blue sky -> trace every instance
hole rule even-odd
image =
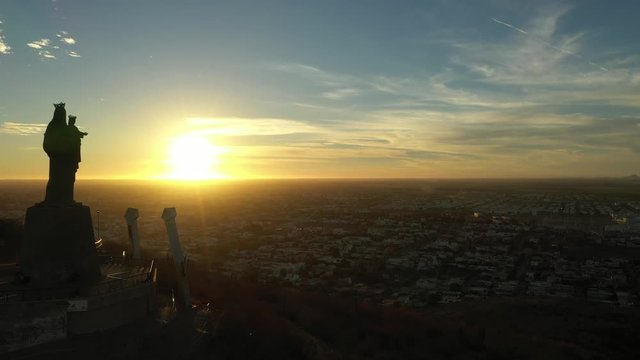
[[[43,125],[51,118],[53,102],[66,101],[69,113],[78,115],[78,124],[91,134],[83,141],[83,160],[78,177],[151,177],[170,171],[171,143],[177,137],[199,137],[214,145],[203,166],[216,166],[215,172],[230,177],[501,177],[618,176],[640,172],[640,26],[636,26],[640,3],[629,1],[221,1],[17,1],[0,1],[0,149],[5,155],[0,161],[0,178],[46,177],[46,158],[40,149]]]

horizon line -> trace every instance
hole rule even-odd
[[[544,176],[538,177],[534,176],[492,177],[395,177],[397,178],[389,177],[246,177],[199,179],[181,179],[144,177],[91,178],[85,178],[77,179],[76,182],[81,181],[143,181],[165,183],[169,182],[184,183],[226,182],[243,181],[282,180],[358,180],[362,181],[365,180],[411,181],[420,180],[549,180],[572,179],[613,179],[640,178],[638,174],[629,174],[631,175],[607,176]],[[0,181],[47,181],[47,178],[0,178]]]

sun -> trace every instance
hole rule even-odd
[[[170,170],[167,178],[178,180],[199,180],[218,179],[226,177],[218,170],[220,161],[219,156],[226,150],[213,144],[209,140],[196,134],[187,134],[172,139],[169,144],[168,149],[168,163]]]

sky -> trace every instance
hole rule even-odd
[[[47,178],[49,161],[42,149],[43,130],[53,114],[53,103],[65,102],[68,114],[76,115],[79,128],[89,133],[82,142],[82,161],[76,178],[412,178],[613,177],[640,173],[640,28],[637,24],[640,1],[507,1],[301,0],[291,1],[39,0],[0,0],[0,179]]]

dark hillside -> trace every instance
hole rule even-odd
[[[76,338],[12,354],[9,358],[47,359],[60,355],[67,359],[176,359],[492,359],[636,359],[640,357],[640,310],[635,307],[622,307],[587,302],[581,299],[517,298],[495,298],[433,306],[420,310],[358,302],[352,299],[216,276],[192,264],[188,269],[197,316],[167,316],[166,308],[159,310],[158,318],[171,319],[167,322],[150,319],[109,332]],[[155,254],[160,272],[159,287],[165,301],[172,285],[173,266],[166,256]]]
[[[23,227],[21,221],[16,219],[0,219],[0,263],[8,263],[15,262],[21,244],[23,233]]]

